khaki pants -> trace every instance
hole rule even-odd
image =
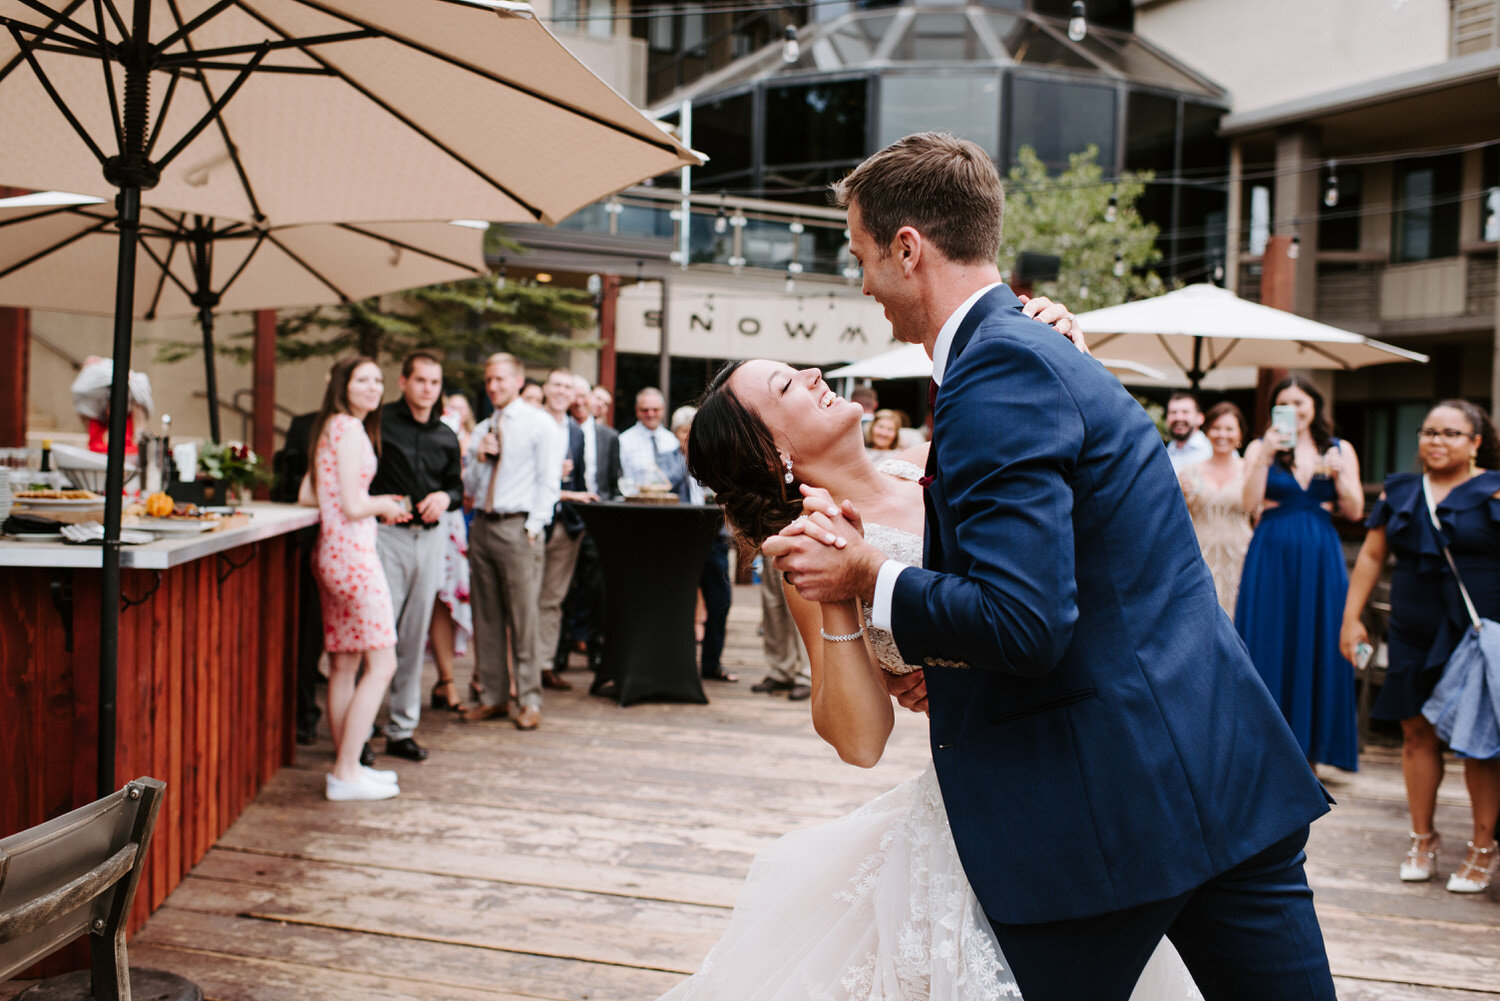
[[[483,689],[482,699],[486,705],[507,705],[510,678],[507,661],[507,639],[514,654],[517,703],[523,707],[541,707],[540,666],[535,656],[539,546],[531,541],[525,532],[525,518],[518,516],[491,521],[482,513],[475,516],[470,533],[471,606],[474,622],[476,674]]]
[[[538,596],[538,620],[534,660],[541,670],[550,668],[556,654],[562,623],[562,605],[570,587],[583,536],[571,537],[560,524],[554,524],[543,551]]]
[[[811,684],[810,669],[801,659],[800,639],[786,600],[780,572],[771,567],[769,559],[763,556],[761,592],[763,645],[768,667],[768,676],[780,682],[791,684]]]

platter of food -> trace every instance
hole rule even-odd
[[[67,489],[47,489],[43,490],[27,490],[17,491],[13,496],[16,503],[35,509],[58,509],[98,507],[103,505],[104,497],[87,490]]]
[[[216,526],[217,519],[205,519],[141,518],[134,527],[144,531],[148,531],[164,536],[190,536],[213,530]]]

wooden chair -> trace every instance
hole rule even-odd
[[[126,948],[126,924],[166,785],[152,778],[139,778],[113,794],[36,827],[0,840],[0,982],[5,980],[87,932],[90,936],[92,995],[98,1001],[130,1001],[131,993]]]

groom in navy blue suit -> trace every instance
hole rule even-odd
[[[1003,197],[996,169],[981,148],[950,136],[923,134],[905,138],[865,162],[834,189],[849,212],[851,251],[864,267],[865,290],[884,306],[899,340],[925,344],[934,361],[935,421],[927,475],[924,568],[905,567],[858,540],[837,550],[793,529],[765,547],[801,594],[812,600],[871,599],[874,625],[891,629],[906,662],[924,667],[897,696],[904,705],[929,709],[933,755],[960,858],[1027,1001],[1124,1001],[1163,934],[1173,941],[1206,999],[1333,999],[1334,990],[1302,863],[1309,822],[1328,810],[1326,797],[1218,603],[1167,457],[1151,420],[1107,370],[1043,324],[1026,317],[996,268]],[[835,518],[840,534],[856,539],[854,528]]]

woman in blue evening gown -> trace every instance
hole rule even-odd
[[[1294,439],[1272,427],[1246,450],[1245,508],[1260,515],[1246,556],[1235,616],[1236,626],[1256,666],[1311,763],[1323,762],[1351,772],[1359,767],[1353,667],[1339,651],[1340,629],[1348,579],[1344,555],[1332,522],[1334,506],[1346,518],[1357,521],[1364,511],[1357,457],[1349,444],[1332,436],[1317,389],[1302,377],[1290,376],[1273,387],[1273,404],[1296,408],[1297,430]]]

